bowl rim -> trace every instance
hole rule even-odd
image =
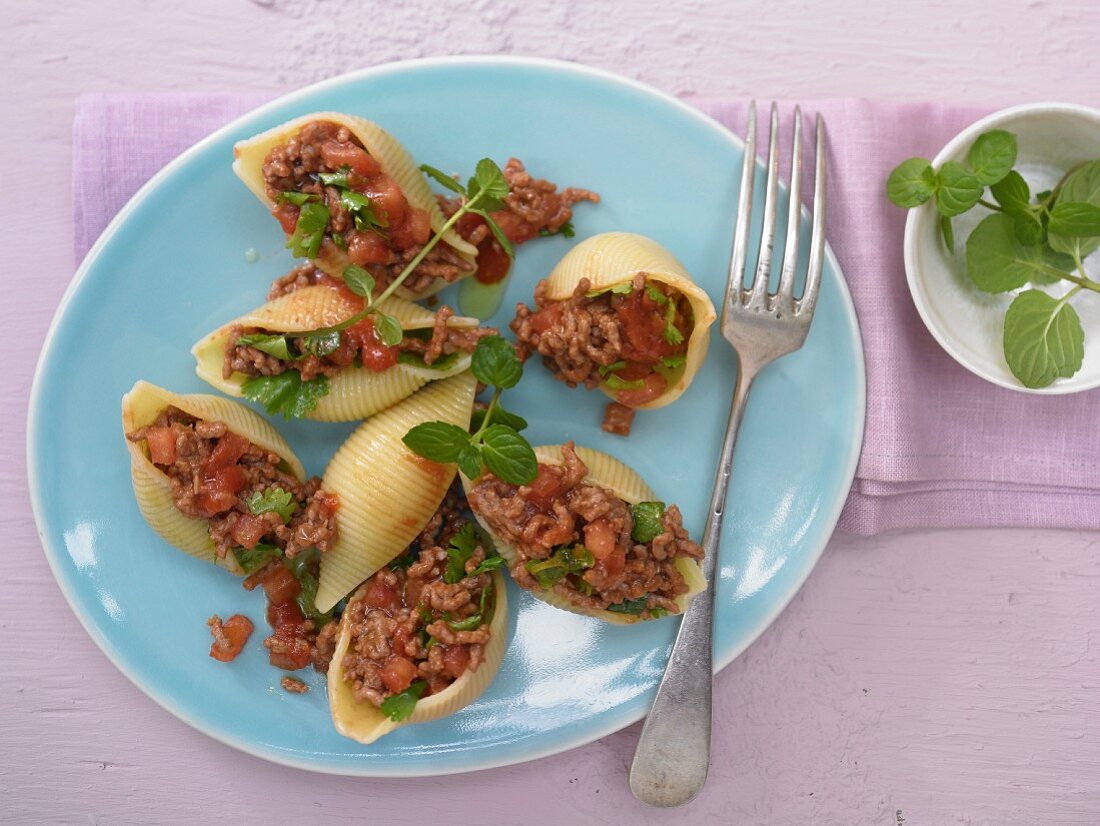
[[[917,261],[918,234],[923,228],[931,208],[929,202],[908,212],[903,239],[904,263],[909,290],[914,304],[926,328],[943,349],[959,364],[975,375],[995,385],[1018,392],[1035,395],[1064,395],[1093,389],[1100,386],[1100,372],[1094,379],[1086,380],[1074,377],[1058,380],[1044,388],[1029,388],[986,370],[983,365],[972,360],[957,347],[952,337],[940,326],[931,309],[933,301],[926,296]],[[1093,122],[1100,132],[1100,109],[1073,103],[1040,102],[1016,105],[999,110],[976,120],[953,137],[932,159],[933,167],[938,168],[980,133],[1023,115],[1073,115]]]

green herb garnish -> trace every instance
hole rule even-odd
[[[606,377],[608,374],[616,372],[626,367],[626,361],[620,360],[608,365],[602,365],[598,367],[599,374]]]
[[[478,539],[472,523],[467,523],[452,537],[447,550],[447,565],[443,578],[444,582],[448,584],[456,584],[467,576],[465,568],[466,564],[473,555],[478,545]]]
[[[524,566],[542,588],[549,589],[567,575],[581,573],[595,564],[595,558],[589,550],[581,544],[560,548],[544,560],[528,560]]]
[[[376,285],[376,281],[369,271],[358,265],[351,264],[343,269],[343,279],[351,291],[356,295],[369,299]]]
[[[256,491],[248,498],[247,503],[249,509],[253,515],[259,515],[270,512],[278,513],[285,525],[299,506],[292,494],[279,487],[272,487],[262,492]]]
[[[298,418],[315,409],[319,399],[328,393],[329,386],[327,377],[320,375],[303,383],[298,369],[291,369],[277,375],[251,377],[241,385],[242,395],[248,400],[262,404],[269,414],[281,413],[285,419]]]
[[[666,305],[665,320],[665,327],[663,333],[664,340],[669,344],[675,346],[683,343],[683,335],[679,329],[675,326],[676,307],[676,303],[671,301]]]
[[[312,571],[319,558],[320,552],[315,548],[310,548],[301,552],[292,559],[285,559],[284,562],[298,581],[301,588],[300,592],[295,599],[304,617],[312,621],[315,629],[319,629],[332,620],[333,616],[332,610],[323,613],[317,610],[315,600],[319,584],[317,577]]]
[[[239,546],[232,551],[239,565],[246,575],[253,573],[261,568],[273,559],[282,555],[282,551],[278,547],[260,542],[256,544],[253,548],[249,549]]]
[[[505,412],[498,417],[499,399],[504,389],[514,387],[522,376],[522,365],[513,346],[499,336],[489,336],[479,341],[471,359],[471,370],[479,381],[495,388],[490,403],[473,432],[469,433],[455,425],[443,422],[427,422],[414,426],[403,438],[403,442],[414,452],[430,460],[443,463],[458,463],[463,474],[472,479],[479,478],[484,467],[505,482],[518,485],[530,484],[537,476],[538,463],[532,448],[515,426],[519,418]]]
[[[663,518],[665,511],[665,503],[658,501],[644,501],[631,506],[633,525],[631,536],[635,542],[648,543],[664,532]]]
[[[387,698],[381,703],[380,710],[392,721],[398,722],[408,719],[412,714],[418,701],[422,696],[427,687],[427,682],[423,680],[417,680],[402,692]]]
[[[604,382],[606,386],[613,390],[625,390],[640,389],[644,388],[646,383],[643,379],[631,380],[625,380],[614,374],[611,374],[606,377]]]
[[[661,363],[668,369],[673,370],[683,366],[686,362],[686,355],[676,355],[674,356],[665,356],[660,359]]]
[[[288,238],[286,245],[294,257],[301,257],[312,259],[317,257],[331,216],[327,207],[314,201],[309,201],[301,205],[294,233]]]
[[[1088,277],[1082,260],[1100,246],[1100,158],[1070,169],[1052,190],[1041,192],[1032,198],[1028,184],[1014,166],[1017,159],[1017,139],[1012,133],[995,129],[978,137],[968,152],[966,163],[948,162],[937,172],[926,159],[912,158],[895,167],[887,182],[887,196],[896,205],[909,209],[934,200],[945,245],[954,254],[952,218],[979,206],[991,211],[973,230],[966,241],[965,257],[968,276],[980,290],[994,294],[1017,290],[1029,283],[1046,285],[1068,280],[1073,286],[1059,299],[1034,288],[1017,294],[1006,312],[1002,345],[1006,361],[1014,376],[1026,387],[1039,388],[1075,374],[1083,364],[1084,333],[1078,314],[1068,302],[1083,289],[1100,293],[1100,282]],[[983,197],[987,185],[993,201]]]
[[[441,356],[429,365],[424,362],[423,354],[406,351],[401,351],[398,355],[398,362],[403,364],[440,371],[448,370],[456,364],[460,358],[460,353],[456,352]]]
[[[586,293],[586,298],[594,298],[604,294],[626,295],[631,293],[633,289],[632,282],[629,281],[606,287],[598,288],[591,290]]]
[[[286,336],[277,334],[271,334],[255,333],[241,336],[236,340],[236,345],[251,347],[273,356],[278,359],[291,362],[295,358],[289,351]]]
[[[538,234],[542,237],[551,237],[556,235],[560,235],[566,238],[573,238],[575,235],[575,228],[572,221],[566,221],[555,231],[551,231],[545,227],[540,229]]]
[[[302,206],[307,203],[314,202],[318,202],[321,200],[320,196],[312,194],[294,191],[287,191],[280,193],[277,201],[290,203],[298,206]]]
[[[647,606],[647,597],[643,596],[632,600],[624,600],[623,602],[609,605],[607,609],[612,612],[618,613],[638,615],[645,611]]]

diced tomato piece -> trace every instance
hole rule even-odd
[[[444,671],[448,674],[456,679],[460,677],[467,670],[470,658],[469,653],[469,649],[464,645],[454,645],[452,646],[444,646],[443,651],[443,657]]]
[[[254,548],[267,531],[267,525],[264,520],[250,514],[240,514],[231,531],[232,538],[240,545],[248,549]]]
[[[212,643],[209,654],[213,658],[222,662],[232,661],[242,650],[253,630],[253,624],[248,618],[236,613],[222,624],[222,629],[227,645],[223,647],[217,639]]]
[[[177,455],[175,434],[172,427],[149,427],[146,432],[146,441],[149,449],[151,461],[155,464],[162,465],[172,465],[176,461]]]
[[[236,465],[223,468],[205,476],[203,482],[203,488],[196,497],[196,504],[205,516],[209,517],[230,509],[236,504],[238,493],[248,481],[243,469]]]
[[[607,520],[600,519],[589,523],[584,528],[584,544],[597,560],[605,559],[615,551],[617,538],[616,533]]]
[[[610,554],[606,557],[597,561],[594,569],[600,572],[609,579],[613,579],[619,576],[624,570],[626,558],[626,549],[620,545],[616,545]]]
[[[291,601],[299,594],[301,589],[300,585],[289,569],[282,564],[271,569],[263,578],[261,584],[271,604],[277,604]]]
[[[352,263],[362,266],[370,264],[383,264],[390,261],[392,254],[388,241],[376,232],[368,231],[351,230],[345,234],[348,256]]]
[[[337,169],[342,166],[347,166],[357,174],[368,177],[377,175],[381,170],[381,165],[362,148],[351,143],[342,143],[335,141],[326,141],[321,147],[320,153],[323,161],[332,169]]]
[[[494,221],[499,226],[503,233],[514,245],[519,245],[537,236],[537,227],[517,214],[507,210],[502,210],[490,213]]]
[[[295,232],[301,208],[288,202],[280,202],[272,209],[272,213],[280,224],[285,234],[290,235]]]
[[[484,220],[481,216],[471,212],[467,212],[458,219],[455,228],[459,235],[468,241],[476,229],[484,224]]]
[[[493,237],[489,237],[478,246],[477,265],[477,270],[474,277],[478,282],[486,284],[498,283],[506,278],[511,268],[512,260],[500,245]]]
[[[534,331],[541,334],[560,323],[563,312],[563,306],[559,303],[554,303],[541,310],[531,316],[531,323]]]
[[[251,444],[247,438],[231,433],[225,433],[218,441],[204,468],[207,473],[212,473],[235,464],[244,454]]]
[[[382,213],[391,226],[396,226],[404,219],[408,206],[407,200],[396,180],[387,175],[378,175],[367,182],[361,191],[370,198],[375,214]]]
[[[273,666],[290,671],[301,669],[308,665],[312,658],[311,646],[308,640],[284,632],[276,631],[275,638],[280,642],[279,651],[273,650],[269,651],[269,661]]]
[[[653,364],[662,356],[672,354],[674,349],[663,337],[666,325],[663,309],[643,291],[625,296],[617,306],[616,311],[622,324],[625,339],[623,343],[623,354],[625,359]]]
[[[397,363],[399,351],[397,347],[389,347],[382,343],[376,336],[372,320],[368,317],[346,331],[346,336],[359,351],[359,355],[365,368],[374,372],[382,372]]]
[[[538,474],[529,486],[529,491],[526,496],[527,501],[543,506],[562,495],[566,489],[562,483],[561,470],[555,466],[541,463],[538,466]]]
[[[408,688],[418,674],[416,665],[409,659],[403,656],[392,656],[381,668],[379,675],[387,690],[395,694],[403,691]]]
[[[288,601],[276,603],[269,603],[267,610],[267,622],[277,631],[288,627],[302,629],[305,621],[297,602],[292,599]]]
[[[406,647],[410,639],[409,635],[404,626],[398,626],[395,630],[391,642],[391,649],[394,654],[402,656],[406,654]]]
[[[660,396],[667,388],[667,382],[664,377],[656,373],[651,373],[645,379],[645,384],[644,388],[619,390],[614,394],[617,401],[627,406],[634,407],[644,404]]]
[[[391,245],[395,249],[403,250],[418,245],[426,244],[431,234],[430,214],[425,210],[417,208],[408,208],[402,221],[391,225],[389,233]]]
[[[365,603],[368,607],[382,609],[392,613],[402,607],[402,598],[398,590],[377,577],[373,577],[368,584],[363,598]]]

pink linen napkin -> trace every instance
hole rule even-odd
[[[840,529],[865,534],[920,527],[1025,527],[1100,528],[1100,390],[1069,396],[1031,396],[995,387],[970,374],[945,354],[924,327],[908,294],[902,260],[903,211],[888,203],[883,193],[885,177],[896,162],[914,155],[932,156],[963,127],[987,112],[980,109],[929,104],[899,104],[837,99],[810,107],[824,115],[830,132],[830,187],[828,235],[851,289],[861,324],[867,364],[868,402],[865,441],[855,483],[841,518]],[[131,194],[165,163],[211,131],[264,100],[254,95],[85,95],[77,100],[73,132],[74,245],[78,261]],[[702,101],[698,106],[740,135],[744,130],[744,102]]]

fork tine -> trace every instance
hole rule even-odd
[[[762,231],[756,271],[749,303],[753,306],[763,306],[768,293],[768,284],[774,249],[777,212],[778,160],[778,105],[773,101],[771,109],[768,166],[766,184]]]
[[[794,311],[794,282],[797,268],[801,219],[801,171],[802,161],[801,116],[800,106],[796,106],[794,112],[793,140],[791,158],[791,170],[786,239],[782,262],[781,276],[775,303],[777,308],[783,316]]]
[[[733,247],[723,312],[724,317],[733,302],[741,303],[752,209],[756,154],[756,102],[751,100],[748,111],[744,154]]]
[[[796,315],[812,314],[818,298],[824,260],[827,183],[825,140],[825,125],[822,116],[818,113],[816,122],[815,176],[812,231],[809,262],[805,288],[802,298],[796,303]]]

